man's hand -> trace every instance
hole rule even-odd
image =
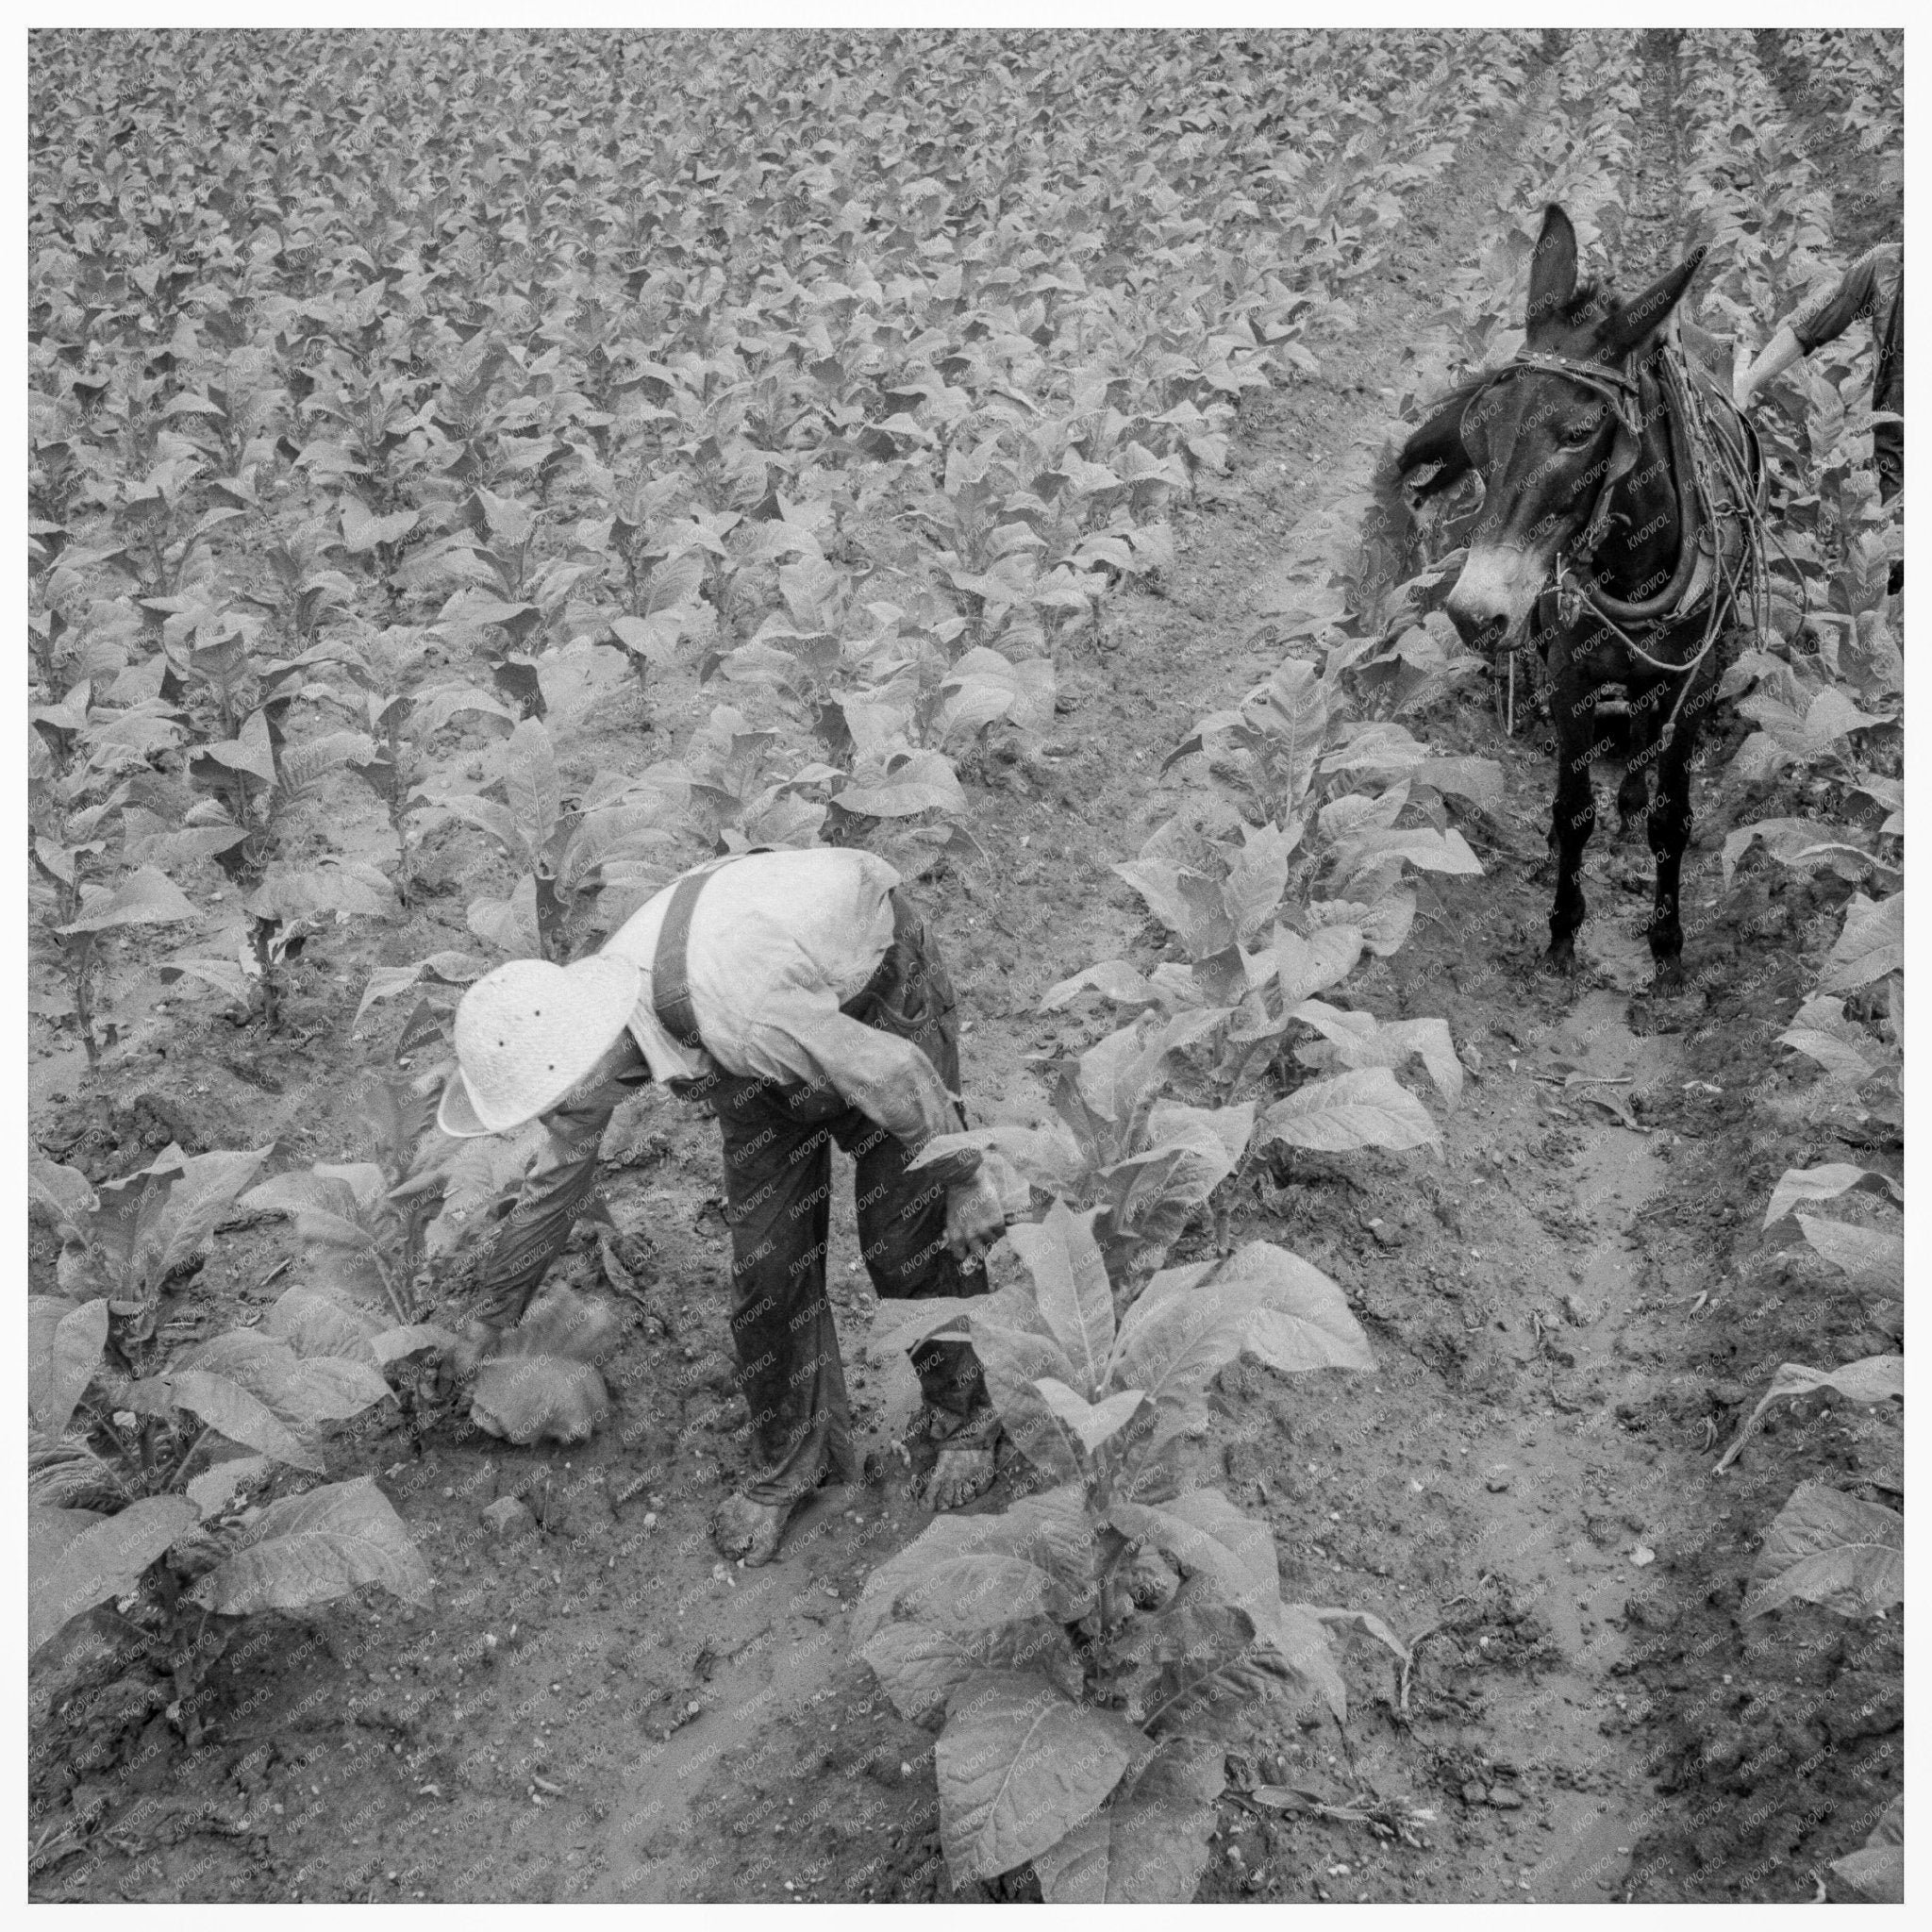
[[[945,1236],[949,1249],[962,1268],[972,1273],[981,1267],[986,1254],[1005,1233],[1005,1214],[996,1190],[983,1169],[972,1179],[948,1191]]]
[[[466,1327],[446,1357],[447,1365],[458,1387],[473,1382],[482,1358],[493,1352],[499,1339],[499,1330],[482,1320],[473,1320]]]

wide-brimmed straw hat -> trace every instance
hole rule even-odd
[[[446,1085],[437,1123],[443,1132],[461,1139],[508,1131],[549,1110],[590,1073],[629,1021],[640,995],[642,977],[634,962],[607,955],[594,955],[565,966],[529,959],[508,962],[471,986],[458,1007],[453,1036],[460,1071]]]

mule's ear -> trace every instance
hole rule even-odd
[[[1644,291],[1606,319],[1597,331],[1598,355],[1605,360],[1621,360],[1650,341],[1661,329],[1689,287],[1707,252],[1701,245],[1685,260],[1657,278]]]
[[[1574,229],[1563,209],[1556,204],[1547,205],[1542,226],[1533,253],[1525,318],[1526,338],[1533,344],[1559,325],[1562,310],[1574,292],[1577,275],[1577,246]]]
[[[1458,394],[1438,408],[1408,438],[1391,460],[1397,478],[1409,489],[1418,502],[1449,488],[1471,469],[1472,463],[1461,436],[1469,398]],[[1414,472],[1434,467],[1430,475],[1419,484],[1408,483]]]

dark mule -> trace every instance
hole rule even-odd
[[[1617,801],[1625,820],[1643,817],[1656,865],[1656,894],[1648,939],[1660,983],[1680,979],[1679,871],[1691,828],[1690,775],[1696,737],[1722,675],[1718,643],[1751,579],[1764,485],[1754,436],[1729,401],[1728,354],[1674,313],[1704,257],[1700,249],[1627,304],[1595,282],[1577,283],[1575,233],[1566,214],[1548,208],[1531,268],[1525,345],[1512,363],[1461,385],[1407,441],[1397,460],[1403,474],[1440,464],[1412,492],[1419,501],[1474,471],[1484,482],[1483,502],[1447,611],[1464,640],[1496,660],[1531,641],[1545,657],[1558,770],[1551,832],[1558,871],[1548,958],[1569,968],[1587,908],[1580,885],[1582,853],[1596,823],[1591,760],[1616,747],[1630,760]]]

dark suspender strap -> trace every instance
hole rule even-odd
[[[732,862],[728,858],[687,873],[675,882],[655,950],[653,968],[653,1005],[658,1019],[674,1040],[689,1050],[702,1050],[702,1041],[691,995],[688,947],[690,929],[695,905],[705,884],[722,865]],[[770,847],[755,847],[733,858],[771,851]]]
[[[674,1040],[688,1049],[699,1049],[701,1041],[690,992],[688,944],[691,923],[697,898],[714,868],[708,867],[684,874],[675,884],[655,950],[653,971],[653,1003],[658,1019]]]

